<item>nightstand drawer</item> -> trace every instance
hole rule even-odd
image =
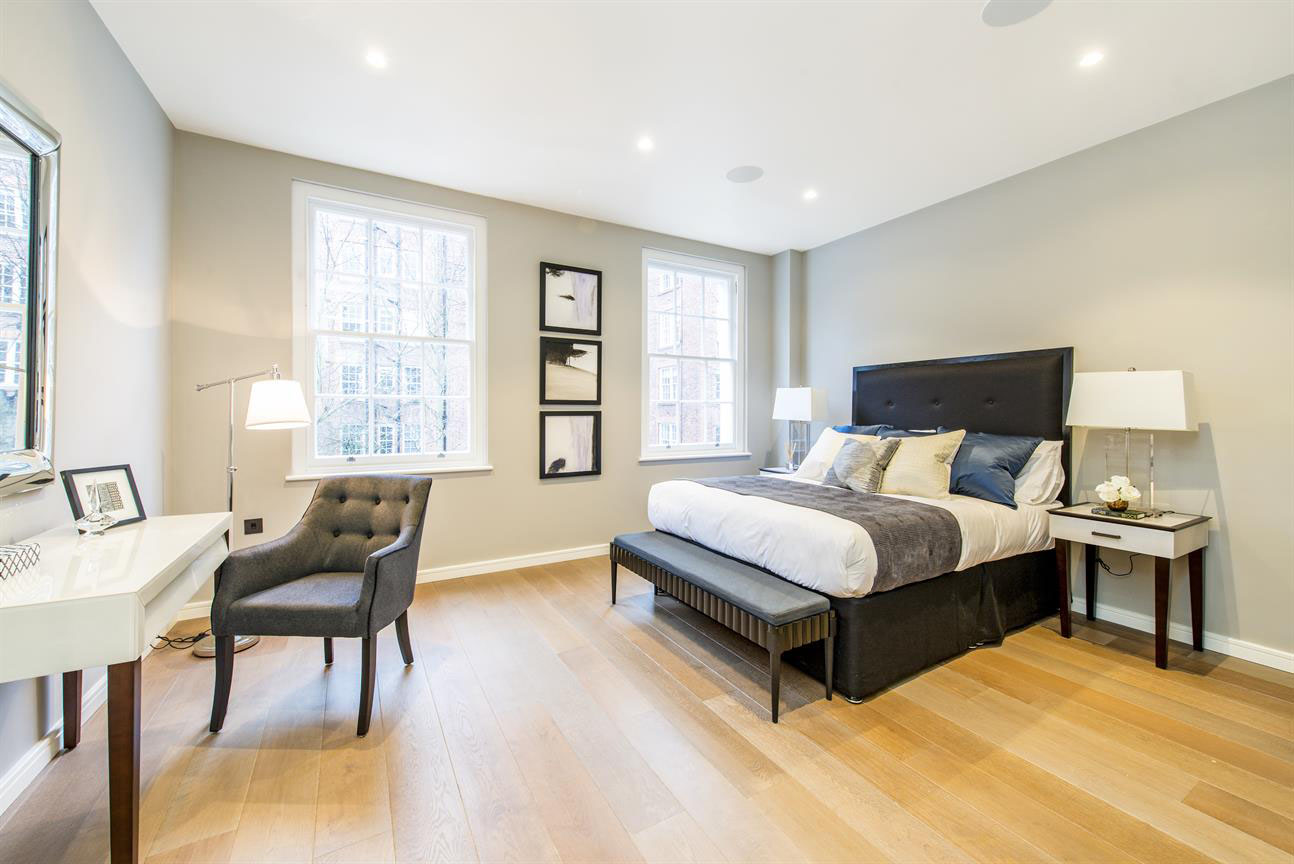
[[[1102,547],[1172,559],[1207,545],[1207,522],[1176,531],[1138,526],[1130,521],[1126,524],[1053,514],[1050,517],[1050,528],[1053,538],[1084,543]]]
[[[1174,559],[1174,532],[1138,527],[1132,524],[1124,525],[1079,518],[1052,515],[1050,519],[1051,535],[1057,539],[1080,542],[1102,547]]]

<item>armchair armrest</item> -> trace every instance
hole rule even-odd
[[[212,628],[215,633],[222,634],[222,622],[229,608],[238,599],[314,572],[316,568],[307,532],[299,524],[283,536],[256,546],[233,551],[227,557],[218,573],[211,611]]]
[[[405,527],[394,542],[370,554],[365,563],[365,588],[372,591],[372,599],[369,612],[370,632],[375,633],[399,616],[412,602],[413,592],[417,577],[417,568],[420,550],[421,524]]]

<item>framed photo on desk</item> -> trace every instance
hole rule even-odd
[[[74,520],[80,520],[91,509],[90,496],[92,487],[98,492],[101,511],[114,519],[112,527],[144,521],[146,516],[130,466],[130,464],[61,471],[61,475],[72,511]]]

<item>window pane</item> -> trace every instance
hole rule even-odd
[[[434,338],[471,339],[471,320],[469,294],[465,289],[434,287],[427,287],[424,292],[423,323],[420,335]]]
[[[706,318],[702,320],[702,350],[698,353],[708,357],[718,357],[727,358],[732,356],[732,346],[731,342],[732,330],[731,321]]]
[[[470,446],[470,402],[465,399],[427,399],[424,403],[424,452],[431,453],[447,452],[466,452]]]
[[[734,362],[712,361],[707,364],[706,400],[713,401],[731,402],[735,401],[734,380]]]
[[[20,370],[28,367],[26,335],[32,203],[30,185],[32,162],[30,155],[0,131],[0,368],[0,381],[0,450],[17,449],[27,445],[26,377]]]
[[[668,270],[655,267],[649,267],[647,288],[648,296],[648,311],[675,311],[677,300],[673,280],[673,272]]]
[[[387,221],[373,221],[374,277],[401,280],[420,278],[421,234],[417,227]]]
[[[706,365],[705,361],[688,359],[680,361],[681,381],[681,400],[697,401],[705,399],[705,375]]]
[[[702,355],[704,351],[702,335],[702,321],[700,317],[684,315],[679,317],[680,343],[681,354]]]
[[[471,354],[468,346],[460,344],[429,344],[424,346],[423,366],[426,371],[426,378],[424,382],[424,393],[431,396],[469,397],[471,389]]]
[[[679,374],[679,361],[667,358],[654,358],[649,359],[649,399],[653,401],[671,402],[680,398]]]
[[[314,280],[314,297],[311,305],[314,319],[313,325],[317,328],[358,332],[367,331],[367,318],[368,292],[366,280],[360,277],[331,273],[316,273]]]
[[[423,280],[430,284],[463,288],[467,287],[469,275],[469,246],[467,234],[428,229],[423,232],[424,251],[423,258]]]
[[[731,279],[719,277],[705,277],[705,315],[723,318],[730,318],[732,314],[731,305],[731,297],[733,289],[733,284]]]
[[[368,341],[364,339],[333,336],[319,336],[316,343],[315,389],[317,394],[343,394],[348,395],[365,394],[369,391],[367,370],[368,358]]]
[[[367,275],[368,220],[344,214],[320,210],[315,213],[314,264],[317,269],[359,275]]]
[[[680,443],[686,445],[699,444],[705,442],[705,405],[701,403],[685,403],[680,404]]]
[[[330,457],[352,455],[365,455],[367,449],[368,399],[327,396],[318,399],[315,404],[316,414],[314,426],[317,456]]]
[[[679,444],[678,425],[678,405],[673,403],[652,403],[649,409],[649,439],[652,446],[664,446]]]
[[[734,443],[734,413],[732,404],[708,404],[706,408],[706,442],[727,445]]]
[[[679,308],[682,313],[689,315],[701,315],[703,306],[703,277],[698,274],[683,272],[676,272],[674,278],[677,287]]]
[[[679,322],[679,317],[672,313],[654,313],[649,315],[648,328],[648,340],[649,350],[655,353],[673,354],[679,353],[681,346]]]

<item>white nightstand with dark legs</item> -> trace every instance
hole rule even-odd
[[[1203,651],[1203,549],[1208,545],[1208,516],[1172,513],[1136,520],[1096,515],[1092,511],[1094,505],[1088,503],[1052,511],[1049,518],[1051,535],[1056,539],[1058,577],[1060,589],[1060,627],[1062,636],[1069,638],[1071,634],[1069,548],[1071,542],[1086,544],[1085,561],[1088,620],[1095,620],[1099,549],[1110,549],[1153,557],[1155,562],[1155,661],[1158,668],[1167,667],[1167,637],[1170,603],[1172,562],[1185,556],[1188,561],[1193,649]]]

